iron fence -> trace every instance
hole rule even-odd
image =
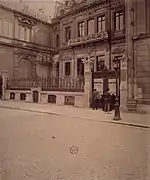
[[[7,82],[7,89],[10,90],[29,90],[32,88],[40,88],[44,91],[58,91],[83,92],[84,90],[84,78],[82,77],[74,77],[76,78],[68,77],[53,77],[45,78],[41,77],[43,78],[27,79],[8,79]]]

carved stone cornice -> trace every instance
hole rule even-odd
[[[33,25],[34,27],[37,23],[33,20],[32,21],[30,17],[30,19],[26,17],[20,16],[16,16],[19,22],[19,24],[32,27]]]

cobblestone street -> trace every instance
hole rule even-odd
[[[148,180],[148,168],[150,164],[148,159],[149,155],[148,144],[150,142],[149,135],[149,129],[137,127],[126,126],[119,124],[114,124],[95,121],[90,121],[77,118],[46,114],[42,114],[35,112],[29,112],[21,110],[16,110],[5,108],[0,108],[0,149],[1,171],[1,179],[4,180]]]

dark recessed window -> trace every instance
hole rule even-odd
[[[120,31],[124,29],[124,15],[123,11],[119,11],[121,12],[117,12],[115,13],[114,26],[115,31]]]
[[[65,75],[68,76],[69,76],[71,72],[71,68],[70,65],[71,67],[70,62],[66,62],[65,65]]]
[[[56,95],[48,95],[48,103],[51,103],[56,104]]]
[[[84,65],[82,57],[81,59],[78,59],[77,62],[77,75],[80,76],[84,76]]]
[[[10,93],[10,98],[11,100],[15,100],[15,93]]]
[[[59,47],[60,41],[59,35],[57,33],[56,38],[56,47]]]
[[[26,99],[26,94],[24,93],[20,93],[20,99],[21,101],[25,101]]]
[[[98,56],[97,59],[97,71],[100,71],[104,69],[105,67],[105,60],[103,56]]]

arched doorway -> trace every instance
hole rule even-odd
[[[3,80],[1,75],[0,78],[0,99],[2,99],[2,93],[3,95],[2,90]]]
[[[34,92],[33,90],[33,101],[34,103],[38,103],[39,99],[39,92],[35,90]]]
[[[19,78],[25,78],[26,79],[31,78],[32,74],[32,64],[30,60],[26,58],[24,58],[20,60],[19,65]]]

